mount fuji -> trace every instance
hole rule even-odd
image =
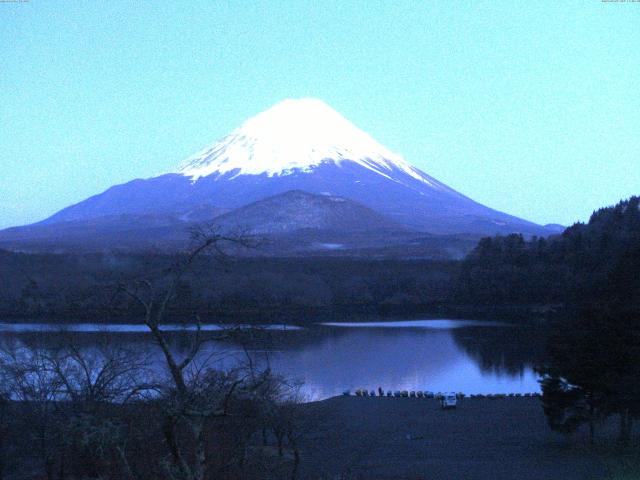
[[[140,245],[155,241],[182,238],[187,227],[195,222],[223,220],[224,225],[241,225],[247,220],[245,207],[291,191],[340,199],[353,203],[352,211],[367,211],[368,218],[376,218],[370,230],[393,230],[411,232],[415,235],[487,235],[517,232],[527,235],[549,235],[555,231],[481,205],[423,172],[379,143],[320,100],[304,98],[286,100],[255,116],[225,137],[184,161],[176,170],[149,179],[139,179],[109,188],[104,192],[62,210],[40,223],[0,231],[0,245],[10,245],[48,243],[52,245],[91,244],[98,236],[112,248],[126,247],[134,239],[144,238]],[[293,198],[298,202],[278,211],[279,220],[290,214],[286,229],[274,225],[274,235],[295,231],[300,215],[291,214],[295,208],[305,209],[311,204],[318,206],[324,216],[340,216],[340,212],[329,215],[326,210],[345,205],[339,202],[300,201],[300,195],[284,195],[275,203],[280,206]],[[309,225],[325,225],[306,218],[298,230],[309,229]],[[267,217],[273,209],[253,206]],[[262,226],[279,223],[274,220],[261,222]],[[359,236],[364,226],[359,221]]]

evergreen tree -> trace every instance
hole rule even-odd
[[[626,310],[595,310],[591,309],[579,312],[570,318],[565,318],[555,326],[548,347],[548,358],[546,364],[538,368],[538,372],[542,377],[543,407],[551,428],[566,433],[574,432],[582,423],[589,423],[592,440],[597,419],[615,415],[620,417],[619,441],[624,444],[629,443],[633,419],[640,416],[640,318],[636,313]]]

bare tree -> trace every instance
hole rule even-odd
[[[165,320],[168,306],[173,299],[182,280],[191,269],[198,258],[204,255],[213,253],[216,259],[223,260],[226,256],[224,245],[249,247],[255,245],[251,237],[240,235],[229,235],[221,234],[214,228],[201,226],[194,229],[191,234],[193,247],[184,255],[166,272],[167,282],[159,282],[149,278],[136,281],[132,284],[120,283],[118,290],[130,298],[144,309],[144,323],[149,329],[154,339],[161,349],[176,389],[181,392],[186,392],[185,370],[192,362],[202,346],[203,340],[200,318],[195,316],[196,330],[190,351],[180,362],[171,350],[166,334],[161,327]],[[226,338],[226,334],[217,338],[218,340]]]
[[[56,456],[55,446],[59,439],[56,412],[56,400],[60,399],[62,384],[59,377],[52,371],[44,351],[40,349],[31,349],[15,342],[10,344],[5,344],[2,353],[2,369],[3,383],[11,394],[11,398],[30,406],[21,419],[30,426],[29,430],[32,434],[33,446],[42,461],[47,479],[53,479]]]
[[[48,479],[81,478],[141,480],[148,478],[165,478],[169,480],[201,480],[224,477],[248,478],[251,469],[260,468],[250,446],[263,426],[279,437],[281,454],[285,445],[294,452],[293,473],[295,477],[299,460],[293,415],[287,412],[294,399],[289,386],[266,366],[255,362],[250,349],[244,346],[244,361],[235,361],[232,368],[212,368],[220,350],[203,348],[206,342],[248,337],[250,342],[256,342],[243,330],[232,328],[211,332],[204,328],[198,316],[180,335],[190,341],[185,351],[176,351],[167,323],[168,311],[182,283],[193,279],[197,259],[207,255],[226,262],[225,249],[254,245],[252,238],[235,235],[222,235],[211,229],[198,229],[193,236],[193,248],[169,268],[119,285],[118,291],[144,310],[143,320],[158,350],[148,354],[160,353],[164,370],[146,366],[151,362],[140,352],[124,347],[112,336],[105,334],[98,337],[98,344],[83,345],[79,335],[56,332],[57,343],[48,335],[46,342],[9,341],[0,351],[0,381],[10,394],[7,400],[23,409],[24,435],[31,436],[37,448],[22,451],[27,456],[37,453],[39,460],[37,467]],[[280,458],[260,457],[280,468],[290,463]],[[0,416],[0,455],[3,436]],[[0,399],[0,415],[4,409]]]
[[[284,453],[284,445],[285,439],[288,444],[293,458],[291,476],[292,480],[296,479],[301,458],[300,457],[299,441],[302,431],[298,405],[300,401],[298,388],[295,386],[291,388],[283,390],[282,387],[279,388],[280,396],[272,399],[268,404],[270,409],[267,419],[277,441],[278,454],[281,458]],[[283,380],[277,383],[282,386],[290,386]]]
[[[0,480],[4,479],[5,466],[7,455],[7,447],[10,443],[9,436],[9,419],[10,391],[8,390],[2,374],[2,363],[0,360]]]
[[[167,315],[167,310],[182,280],[192,269],[197,259],[205,255],[212,255],[220,261],[226,258],[225,248],[250,247],[255,245],[255,240],[244,235],[229,235],[221,233],[214,229],[200,227],[192,233],[193,248],[168,271],[164,282],[152,279],[139,280],[129,284],[121,284],[119,290],[144,309],[144,322],[161,351],[171,380],[163,393],[164,417],[162,429],[169,455],[165,463],[165,472],[171,480],[204,480],[207,474],[207,424],[213,419],[225,417],[230,414],[229,406],[233,399],[250,398],[270,376],[269,370],[256,374],[253,368],[243,369],[239,368],[226,372],[217,372],[202,366],[191,369],[206,340],[221,340],[229,338],[229,331],[204,338],[199,317],[195,317],[195,330],[192,336],[191,346],[182,358],[178,358],[171,348],[167,333],[162,327]]]
[[[74,336],[60,331],[54,335],[59,343],[53,345],[40,342],[30,345],[19,341],[5,342],[0,350],[0,379],[7,392],[7,401],[13,403],[21,411],[22,431],[30,433],[48,479],[65,478],[68,468],[78,468],[73,459],[78,456],[78,448],[83,447],[84,469],[102,464],[104,471],[115,470],[116,466],[112,464],[106,465],[102,458],[107,451],[119,452],[125,443],[118,420],[109,416],[102,407],[112,404],[129,402],[140,389],[141,379],[145,372],[145,362],[143,357],[112,342],[108,336],[103,337],[102,344],[91,349],[81,349]],[[128,468],[128,463],[123,463],[123,468]],[[119,456],[119,460],[125,460],[125,456]]]

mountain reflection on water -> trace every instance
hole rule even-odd
[[[442,320],[343,325],[328,324],[299,329],[274,329],[243,333],[231,340],[206,343],[199,360],[212,359],[214,368],[230,368],[245,360],[248,351],[257,364],[270,366],[274,372],[303,383],[302,391],[308,399],[319,399],[341,394],[345,390],[366,389],[456,391],[467,393],[526,393],[540,390],[532,367],[542,353],[542,333],[529,327],[507,326],[489,322]],[[108,341],[146,356],[150,368],[160,371],[163,367],[161,353],[148,334],[140,332],[138,328],[127,330],[120,326],[101,326],[100,335],[84,330],[57,335],[47,328],[46,335],[27,330],[4,331],[0,335],[4,340],[32,346],[45,344],[51,349],[71,341],[83,349],[95,349]],[[187,353],[191,345],[189,332],[171,332],[171,347],[179,355]]]

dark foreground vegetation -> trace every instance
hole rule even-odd
[[[547,355],[538,367],[544,396],[544,407],[551,427],[562,432],[574,432],[581,424],[588,424],[593,439],[600,422],[612,417],[619,418],[619,444],[630,444],[632,424],[640,415],[640,197],[634,197],[613,207],[601,209],[593,214],[588,224],[576,224],[556,238],[524,240],[520,235],[484,239],[464,263],[456,288],[457,295],[478,303],[537,304],[553,304],[561,307],[547,327],[549,332]]]
[[[268,367],[257,369],[248,350],[245,363],[224,371],[212,369],[212,358],[201,355],[204,342],[225,340],[233,332],[205,336],[197,319],[198,328],[189,336],[190,346],[183,355],[172,352],[167,332],[161,329],[167,318],[167,310],[180,288],[182,280],[193,268],[196,260],[208,251],[221,255],[225,244],[244,245],[249,242],[243,237],[228,237],[203,229],[194,233],[192,249],[164,272],[147,277],[118,282],[114,295],[127,298],[141,311],[141,319],[158,347],[164,368],[158,372],[150,368],[151,363],[141,352],[127,351],[104,335],[105,345],[88,350],[80,349],[72,336],[67,336],[55,347],[5,339],[0,350],[0,478],[93,479],[140,479],[201,480],[219,478],[272,478],[286,470],[288,478],[296,478],[299,462],[295,413],[291,407],[297,400],[295,387],[271,373]],[[276,455],[251,454],[250,449],[259,433],[265,445],[270,437],[275,437],[278,448]],[[283,462],[285,440],[293,455],[293,462]]]
[[[98,318],[133,316],[143,323],[159,348],[165,368],[162,375],[146,370],[147,360],[112,343],[91,351],[77,349],[71,336],[57,348],[5,341],[0,356],[0,479],[128,479],[206,480],[217,478],[601,478],[608,473],[615,479],[622,461],[637,462],[637,421],[640,416],[640,215],[638,197],[595,213],[587,225],[577,224],[556,238],[526,240],[518,235],[485,239],[463,263],[415,261],[381,262],[338,259],[295,261],[271,259],[229,260],[221,255],[224,244],[250,244],[246,238],[224,238],[213,232],[198,232],[190,253],[176,257],[99,255],[91,257],[28,256],[2,253],[2,303],[4,311],[28,316],[77,313]],[[540,308],[555,312],[545,325],[550,334],[545,354],[537,357],[543,392],[542,405],[538,399],[468,399],[455,412],[441,412],[425,399],[342,398],[314,404],[300,404],[296,388],[266,368],[258,369],[248,352],[245,364],[228,371],[215,370],[198,356],[203,342],[221,340],[234,331],[206,337],[198,330],[191,333],[191,348],[179,358],[171,351],[162,324],[176,317],[199,325],[202,317],[219,311],[246,323],[258,311],[272,312],[274,321],[286,319],[286,311],[303,322],[300,312],[319,312],[322,308],[377,312],[392,305],[410,312],[429,307],[449,308],[460,304],[481,309],[488,306]],[[488,348],[462,339],[480,353]]]
[[[163,479],[199,480],[221,478],[296,478],[299,464],[299,412],[294,409],[297,403],[296,388],[266,370],[258,371],[251,367],[251,362],[226,372],[211,370],[201,363],[184,366],[185,359],[174,365],[167,359],[167,370],[175,369],[174,374],[158,375],[147,368],[145,359],[136,353],[106,344],[90,353],[75,349],[71,338],[57,349],[4,344],[1,377],[3,391],[0,403],[0,479],[95,479],[132,480]]]
[[[624,310],[589,310],[580,312],[556,322],[549,335],[547,359],[537,368],[542,377],[543,403],[551,427],[561,432],[572,433],[585,423],[589,426],[591,443],[595,442],[596,432],[602,423],[613,417],[617,417],[619,424],[618,442],[622,447],[632,444],[633,423],[640,418],[640,318],[637,313]]]
[[[513,480],[563,479],[567,480],[636,479],[639,472],[632,465],[637,458],[631,453],[621,454],[606,446],[606,442],[615,437],[615,425],[604,423],[599,434],[602,441],[597,448],[589,448],[587,432],[582,428],[569,439],[548,429],[538,398],[464,399],[455,410],[442,411],[435,400],[404,398],[363,398],[351,396],[291,406],[288,410],[273,412],[268,417],[252,402],[232,406],[227,417],[208,423],[204,431],[207,439],[205,478],[272,479],[374,479],[420,479]],[[94,410],[71,413],[70,407],[51,406],[47,417],[41,409],[13,404],[6,413],[5,438],[10,441],[5,458],[5,479],[150,479],[181,478],[168,476],[167,469],[171,463],[159,415],[162,405],[147,405],[143,408],[102,405]],[[34,441],[33,427],[40,424],[48,419],[46,442]],[[277,436],[285,433],[280,446]],[[45,464],[51,473],[49,478],[45,473]],[[187,454],[190,446],[181,444]]]

